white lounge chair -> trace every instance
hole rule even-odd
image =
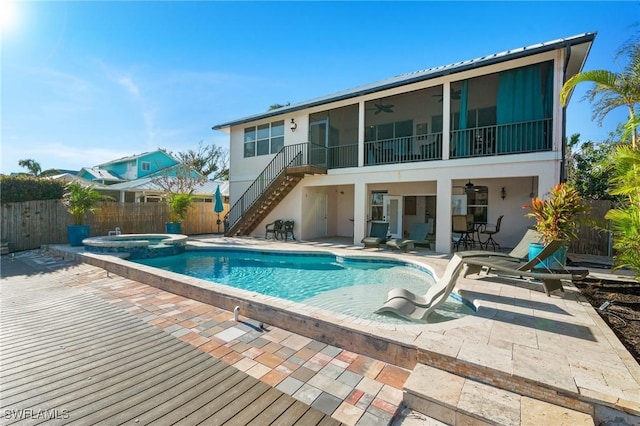
[[[450,261],[442,277],[433,286],[428,289],[427,293],[423,296],[416,295],[408,290],[400,288],[392,289],[388,294],[387,301],[374,313],[382,313],[389,312],[410,320],[424,320],[438,307],[445,302],[449,295],[453,290],[463,267],[462,259],[455,254]]]

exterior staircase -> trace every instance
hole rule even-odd
[[[321,146],[309,143],[300,144],[284,146],[232,207],[225,217],[225,221],[228,225],[225,232],[225,236],[249,235],[264,219],[307,174],[327,174],[326,161],[326,148]]]

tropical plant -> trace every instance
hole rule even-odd
[[[611,168],[612,175],[611,180],[613,186],[610,192],[623,198],[621,204],[618,208],[610,210],[604,217],[612,221],[612,229],[614,233],[613,248],[617,251],[614,261],[614,269],[627,267],[636,272],[636,279],[640,279],[640,151],[624,145],[619,145],[613,155],[613,161],[614,167]]]
[[[106,196],[101,195],[92,185],[84,186],[77,182],[71,182],[66,185],[62,200],[63,204],[71,215],[75,225],[82,225],[84,221],[87,212],[94,212],[97,208],[98,202],[111,198]]]
[[[628,109],[627,131],[631,134],[632,147],[637,149],[637,128],[640,122],[636,117],[636,104],[640,102],[640,42],[635,43],[625,46],[619,51],[618,56],[627,55],[629,60],[621,74],[605,70],[591,70],[576,74],[570,78],[564,83],[560,95],[561,104],[566,107],[570,94],[577,85],[584,82],[594,83],[594,87],[587,92],[586,96],[593,104],[594,111],[592,116],[600,123],[609,112],[621,106]]]
[[[194,199],[191,193],[173,193],[168,196],[167,200],[170,210],[170,218],[171,222],[182,222],[185,220],[188,210],[194,201]]]
[[[550,197],[544,200],[538,197],[532,199],[530,206],[523,206],[531,211],[524,216],[536,220],[535,228],[542,236],[544,244],[548,244],[554,241],[559,240],[567,242],[577,238],[577,229],[580,219],[580,215],[589,211],[589,208],[583,204],[582,200],[577,190],[568,184],[557,184],[551,191]]]

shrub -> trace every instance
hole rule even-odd
[[[28,176],[0,176],[0,202],[5,203],[33,201],[38,200],[61,199],[64,193],[66,183],[58,180],[40,179]]]

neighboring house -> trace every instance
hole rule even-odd
[[[158,202],[162,200],[165,194],[162,188],[155,182],[153,178],[144,178],[112,185],[107,188],[110,195],[119,200],[125,202]],[[216,189],[219,184],[224,204],[229,204],[229,181],[206,181],[195,187],[193,192],[196,202],[213,202]]]
[[[180,162],[164,151],[159,150],[122,158],[98,165],[92,168],[82,169],[79,173],[80,176],[89,180],[100,181],[105,178],[106,181],[100,183],[113,183],[127,181],[144,178],[154,174],[160,171],[179,164]]]
[[[157,150],[115,160],[92,167],[84,168],[78,172],[78,176],[85,181],[98,185],[97,189],[121,202],[155,202],[161,200],[165,192],[154,180],[164,177],[176,177],[182,164],[176,159],[164,151]],[[213,195],[209,188],[213,183],[208,182],[195,188],[194,193],[198,199],[211,200]],[[197,171],[189,171],[193,177],[203,178]]]
[[[294,219],[297,236],[303,240],[334,236],[351,237],[356,244],[368,234],[370,221],[390,222],[390,234],[397,237],[407,234],[414,222],[432,223],[437,252],[451,252],[452,214],[473,213],[475,222],[495,223],[499,216],[504,215],[500,232],[494,239],[511,248],[533,222],[525,218],[522,206],[529,203],[532,196],[543,195],[554,185],[564,179],[565,115],[559,101],[559,94],[564,81],[581,71],[596,34],[587,33],[403,75],[275,110],[217,125],[212,128],[230,133],[230,180],[231,202],[229,235],[264,234],[265,224],[277,219]]]

